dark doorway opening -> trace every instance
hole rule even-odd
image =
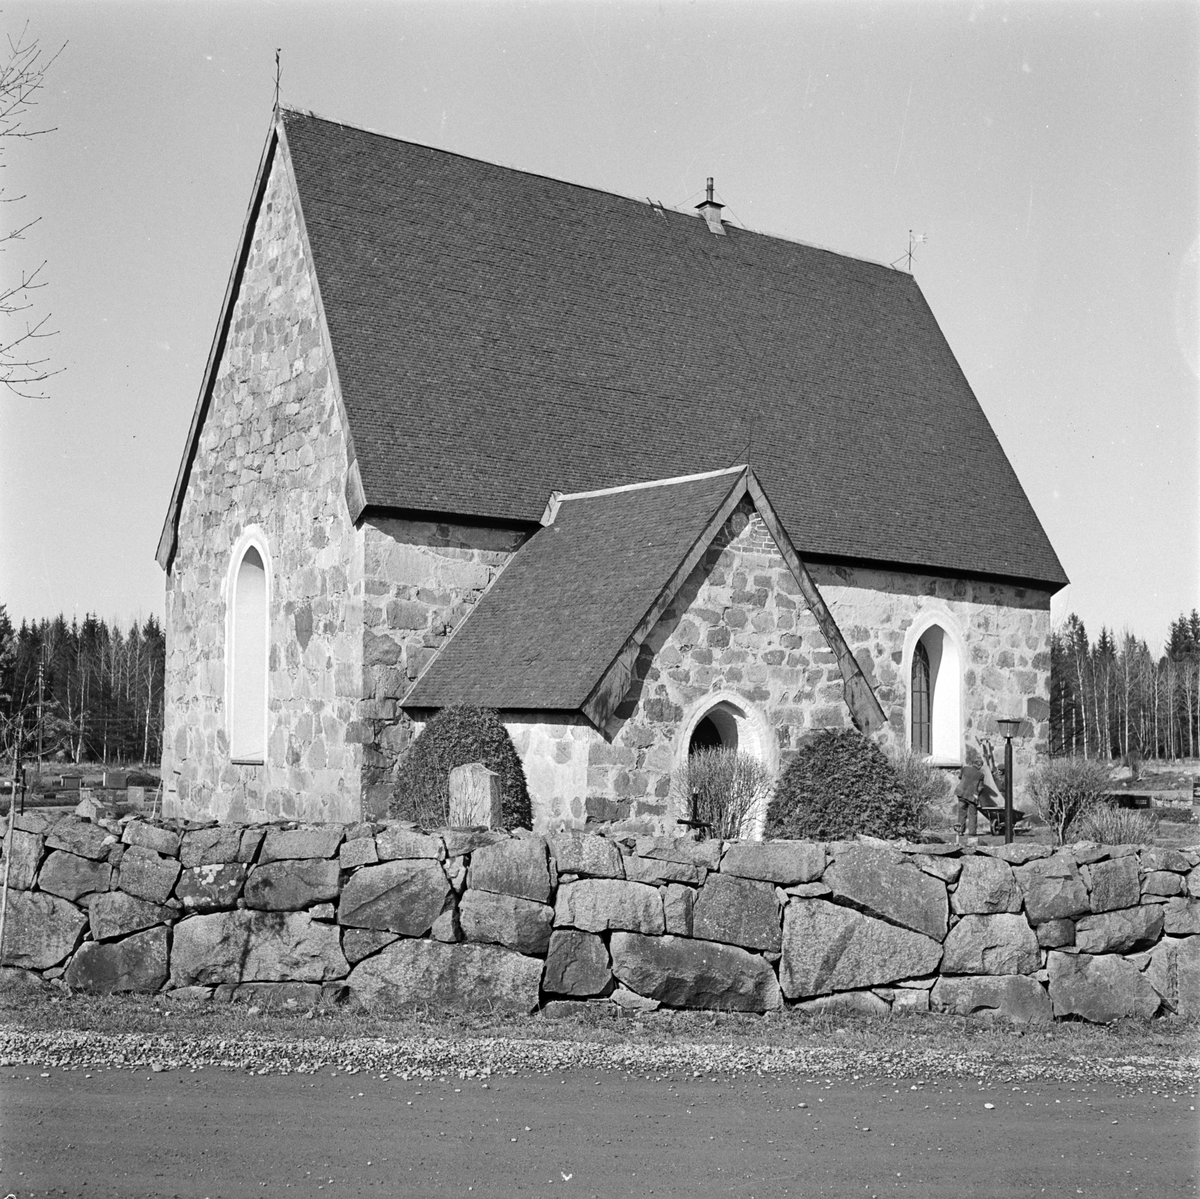
[[[722,707],[717,707],[697,723],[690,738],[688,752],[690,757],[699,751],[725,748],[736,750],[738,746],[738,734],[736,721],[731,713]]]

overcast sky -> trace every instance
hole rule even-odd
[[[1200,4],[856,4],[120,3],[6,3],[0,25],[11,37],[25,22],[47,50],[68,43],[52,72],[36,118],[57,132],[5,151],[4,184],[27,199],[0,215],[43,219],[25,242],[0,255],[4,279],[46,258],[48,283],[38,302],[53,313],[55,377],[43,402],[0,396],[0,598],[15,619],[91,611],[120,620],[162,612],[163,577],[153,558],[271,116],[275,47],[283,48],[283,102],[403,138],[673,206],[691,207],[711,174],[729,217],[749,227],[881,262],[902,257],[910,228],[925,235],[912,269],[1073,581],[1052,607],[1056,621],[1074,609],[1090,627],[1129,628],[1158,648],[1171,618],[1200,604],[1200,313],[1198,309]]]

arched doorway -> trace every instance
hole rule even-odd
[[[739,749],[738,718],[744,719],[744,713],[736,710],[728,703],[715,704],[696,724],[689,739],[688,752],[689,757],[701,750],[714,749]]]

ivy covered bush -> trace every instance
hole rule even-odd
[[[919,809],[901,783],[891,762],[876,744],[855,731],[821,731],[810,738],[798,750],[778,782],[768,807],[765,837],[811,840],[848,839],[860,833],[882,838],[914,837],[920,830]]]
[[[413,821],[425,828],[445,827],[449,819],[449,773],[454,767],[480,761],[500,777],[503,821],[507,829],[532,827],[531,805],[521,759],[496,710],[460,705],[443,708],[426,724],[399,768],[389,814],[394,817]]]

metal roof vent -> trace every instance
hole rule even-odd
[[[723,206],[714,200],[714,182],[712,177],[708,177],[706,183],[706,199],[696,206],[703,216],[711,233],[724,236],[725,232],[720,214]]]

